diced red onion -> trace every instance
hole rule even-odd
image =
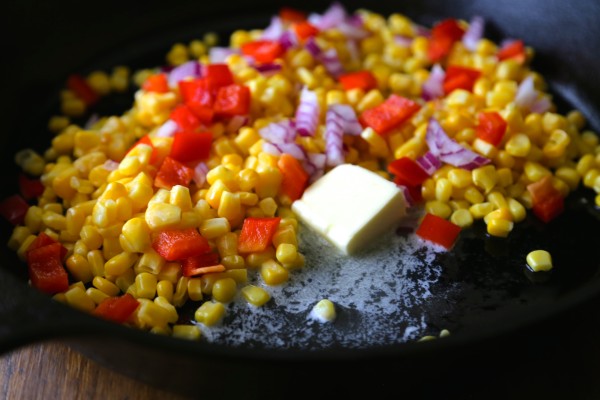
[[[465,148],[451,138],[447,136],[439,122],[433,118],[430,118],[427,128],[426,135],[426,141],[429,147],[429,151],[441,161],[454,166],[470,170],[490,163],[490,160],[470,150]]]
[[[417,36],[421,36],[429,38],[431,35],[431,30],[428,28],[424,26],[417,24],[413,24],[412,26],[413,30]]]
[[[429,151],[422,156],[417,158],[415,161],[428,175],[432,175],[442,166],[441,162],[438,157]]]
[[[321,30],[326,30],[335,27],[344,22],[347,17],[347,13],[345,9],[340,2],[337,1],[332,3],[328,9],[321,15],[314,13],[309,15],[308,20],[309,22]]]
[[[274,41],[278,41],[285,30],[282,20],[277,16],[272,16],[269,26],[262,31],[261,39]]]
[[[485,26],[485,21],[483,17],[479,16],[473,16],[469,23],[469,26],[462,38],[462,42],[466,49],[470,51],[475,51],[479,40],[483,37]]]
[[[288,119],[277,122],[273,122],[259,130],[259,134],[261,137],[269,142],[276,144],[277,143],[289,143],[293,142],[296,136],[296,130],[294,122]]]
[[[296,111],[295,120],[297,133],[301,136],[314,136],[316,132],[319,120],[320,109],[317,96],[315,92],[310,90],[306,87],[303,87],[300,96],[299,105]]]
[[[435,64],[432,68],[427,80],[423,83],[422,88],[422,98],[427,101],[442,97],[444,93],[443,85],[445,77],[445,72],[439,64]]]
[[[290,155],[300,161],[303,161],[307,159],[307,154],[303,147],[296,143],[277,143],[263,142],[262,148],[264,152],[275,155],[280,155],[285,153]]]
[[[193,60],[194,61],[189,61],[174,68],[169,74],[168,81],[170,87],[176,87],[179,81],[183,80],[190,77],[193,78],[197,78],[202,76],[202,68],[201,64],[197,61]]]
[[[232,117],[231,117],[225,129],[227,133],[236,133],[238,130],[249,122],[249,116],[236,115]]]
[[[113,160],[109,159],[105,161],[103,165],[103,168],[109,171],[113,171],[119,168],[119,163]]]
[[[179,129],[179,128],[178,124],[174,121],[170,119],[169,119],[158,128],[155,135],[158,137],[172,137]]]
[[[350,57],[353,62],[358,62],[360,59],[360,51],[358,47],[357,42],[354,40],[347,40],[346,43],[346,48]]]
[[[237,54],[237,51],[231,48],[227,47],[211,47],[209,51],[209,58],[211,63],[225,63],[228,56],[233,54]]]
[[[321,153],[308,153],[306,160],[303,161],[303,167],[309,176],[309,183],[313,182],[324,174],[325,167],[327,158],[325,154]]]
[[[362,28],[362,26],[357,26],[348,22],[347,20],[340,23],[337,27],[338,30],[346,36],[346,38],[356,40],[361,40],[371,35],[370,32]]]
[[[414,206],[415,202],[407,186],[401,185],[397,185],[404,197],[406,206],[409,207]]]
[[[260,64],[254,65],[254,68],[262,74],[266,76],[273,74],[282,70],[282,65],[277,63],[262,63],[264,64]]]
[[[282,34],[278,40],[281,45],[283,46],[284,50],[287,50],[298,45],[298,40],[294,32],[290,30],[287,30]]]
[[[529,75],[520,83],[515,98],[515,104],[519,107],[537,113],[543,113],[547,111],[551,108],[552,104],[550,100],[547,96],[542,96],[535,88],[533,78]]]
[[[310,37],[310,38],[306,40],[305,47],[305,48],[315,59],[319,57],[321,53],[321,49],[316,42],[313,37]]]
[[[351,106],[344,104],[333,104],[327,109],[326,120],[331,119],[332,123],[334,122],[340,126],[343,134],[360,135],[363,129],[357,118],[355,111]]]
[[[530,111],[535,113],[542,114],[550,110],[552,106],[552,102],[551,102],[550,98],[544,95],[537,99],[530,107]]]
[[[305,49],[318,61],[322,63],[325,68],[333,77],[337,77],[344,72],[344,68],[339,59],[337,52],[335,48],[331,48],[323,52],[314,39],[311,37],[306,41],[305,45]]]
[[[343,123],[337,114],[328,110],[326,117],[326,128],[325,135],[326,149],[325,153],[327,157],[327,165],[332,167],[344,163],[343,144]]]
[[[193,180],[195,184],[199,187],[203,186],[206,181],[206,176],[209,170],[208,166],[203,162],[199,162],[194,169],[194,173]]]
[[[394,35],[393,39],[395,44],[396,44],[403,47],[409,47],[411,46],[413,41],[413,37],[401,35]]]

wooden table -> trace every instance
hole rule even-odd
[[[58,399],[64,400],[79,399],[94,400],[98,399],[125,400],[182,400],[186,398],[147,385],[110,370],[86,358],[58,341],[39,343],[18,349],[0,357],[0,398],[9,400]]]

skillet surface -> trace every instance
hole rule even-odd
[[[598,212],[592,207],[593,197],[590,192],[580,192],[569,197],[569,212],[550,224],[544,225],[530,217],[506,241],[486,237],[482,225],[464,232],[454,250],[449,253],[430,252],[417,254],[434,263],[415,262],[409,265],[399,265],[393,270],[381,260],[378,265],[365,265],[365,269],[386,271],[382,278],[396,275],[407,291],[394,288],[379,294],[389,300],[396,294],[400,308],[374,323],[372,319],[356,318],[355,304],[350,302],[341,308],[339,322],[331,332],[331,327],[306,323],[307,305],[319,299],[302,296],[305,306],[294,309],[282,304],[279,310],[267,309],[269,313],[283,312],[276,328],[282,338],[300,337],[285,344],[298,349],[324,349],[356,347],[377,348],[412,340],[425,334],[436,334],[441,329],[448,329],[459,338],[454,341],[476,339],[517,328],[529,321],[536,321],[597,295],[600,261],[594,250],[599,241]],[[30,142],[30,132],[38,132],[39,148],[44,149],[50,138],[43,127],[49,113],[56,104],[54,94],[59,87],[57,76],[79,69],[109,68],[121,63],[135,67],[150,66],[160,64],[168,46],[175,41],[191,39],[209,30],[216,30],[226,34],[236,27],[264,27],[272,13],[271,9],[265,12],[256,12],[237,18],[227,18],[204,24],[183,24],[167,30],[156,30],[153,36],[132,38],[133,33],[124,33],[130,40],[116,46],[115,37],[109,34],[101,52],[93,55],[86,49],[67,57],[61,67],[49,67],[50,72],[31,74],[20,100],[34,93],[41,93],[34,99],[33,118],[23,118],[23,109],[10,116],[16,135],[2,139],[7,156],[2,159],[7,169],[14,172],[10,155]],[[561,73],[561,66],[543,63],[552,58],[550,53],[540,52],[538,70],[548,70],[556,94],[561,96],[562,112],[576,106],[585,111],[593,128],[598,130],[597,105],[590,91],[572,87]],[[527,252],[536,248],[548,248],[552,253],[557,268],[546,276],[528,275],[523,261]],[[490,14],[489,4],[481,1],[471,8],[458,1],[461,6],[453,12],[443,5],[438,11],[415,15],[417,21],[429,23],[440,15],[469,17],[479,6]],[[261,326],[255,326],[257,334],[236,342],[227,335],[215,334],[215,341],[234,346],[243,342],[245,347],[279,347],[276,342],[270,341],[273,335],[260,336]],[[309,281],[328,287],[326,279],[343,279],[320,266],[306,269],[298,279]],[[23,278],[22,268],[12,253],[5,251],[2,273],[7,271]],[[117,104],[106,105],[105,112],[124,110],[131,102],[128,97],[115,98]],[[390,240],[395,249],[406,245],[411,240],[398,235]],[[237,329],[253,329],[242,323],[251,319],[236,318],[227,322]],[[39,49],[42,57],[55,50],[64,56],[64,49]],[[3,193],[13,193],[15,186],[7,180]],[[533,35],[532,43],[547,44],[547,39]],[[322,260],[320,252],[308,255],[318,264]],[[571,76],[576,83],[581,74],[576,66]],[[407,5],[407,15],[419,11],[417,6]],[[74,42],[65,47],[72,49],[80,48],[80,43]],[[23,72],[25,77],[33,67],[27,63]],[[422,288],[425,281],[430,285],[425,289],[407,290],[411,288]],[[404,250],[420,252],[410,245]],[[515,37],[520,29],[512,27]],[[366,335],[354,334],[362,329]],[[299,326],[308,327],[299,333]],[[557,5],[548,1],[550,8]],[[363,278],[359,283],[370,283]],[[382,8],[393,10],[386,4]],[[379,254],[375,249],[370,254]]]

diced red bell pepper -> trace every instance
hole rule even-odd
[[[393,94],[392,93],[384,102],[377,106],[370,109],[366,110],[360,115],[359,119],[363,126],[368,126],[375,130],[378,134],[383,135],[389,132],[399,126],[407,120],[420,109],[421,105],[409,99]]]
[[[207,125],[211,123],[214,115],[213,106],[214,100],[214,96],[209,87],[208,81],[204,78],[199,78],[189,81],[185,80],[178,83],[181,97],[183,101],[192,112],[198,119],[202,123]]]
[[[507,124],[503,117],[497,112],[481,112],[478,117],[478,124],[476,128],[476,133],[477,137],[497,147],[501,142],[507,129]]]
[[[22,196],[18,194],[14,194],[6,198],[0,202],[0,215],[13,225],[19,225],[23,224],[25,215],[29,209],[29,205],[26,201]]]
[[[233,75],[230,70],[228,65],[223,63],[212,63],[214,64],[209,64],[204,67],[204,77],[207,81],[209,90],[213,92],[224,86],[230,85],[234,83]]]
[[[212,132],[196,132],[184,131],[182,132],[178,132],[174,135],[170,153],[169,156],[174,159],[182,163],[205,159],[209,157],[212,141]]]
[[[160,73],[151,75],[144,81],[142,85],[142,89],[148,92],[165,93],[169,91],[169,86],[166,74],[164,73]]]
[[[207,252],[211,249],[207,239],[200,234],[196,228],[189,228],[185,229],[180,229],[164,230],[158,233],[152,243],[152,248],[166,260],[171,261],[183,260],[187,258],[198,256]]]
[[[408,187],[421,185],[429,176],[415,161],[408,157],[402,157],[389,163],[387,168],[390,173],[399,179],[394,181],[398,184],[403,184]]]
[[[198,269],[219,264],[219,257],[218,253],[212,252],[207,252],[207,253],[187,258],[181,261],[182,265],[182,274],[186,277],[190,277],[198,275]]]
[[[92,315],[117,323],[126,323],[138,307],[140,303],[130,293],[126,293],[118,297],[109,297],[104,300],[96,307],[92,313]]]
[[[523,40],[514,40],[506,45],[499,49],[497,53],[498,60],[501,61],[508,59],[514,59],[520,63],[523,63],[526,59],[526,52]]]
[[[191,168],[168,156],[167,156],[162,163],[154,179],[154,185],[159,188],[164,188],[170,190],[175,185],[188,186],[194,176],[194,170]]]
[[[237,115],[246,115],[249,113],[251,96],[249,88],[247,86],[236,84],[232,84],[220,88],[215,99],[214,108],[215,115],[219,117],[231,117]]]
[[[415,233],[420,237],[424,239],[440,245],[449,250],[454,244],[459,235],[461,228],[449,221],[433,214],[427,213],[421,222]]]
[[[446,19],[434,25],[432,29],[427,51],[428,53],[428,58],[433,62],[437,62],[449,54],[454,43],[462,38],[465,32],[464,28],[460,25],[456,19],[449,18],[451,19]]]
[[[244,220],[238,241],[238,253],[248,253],[264,251],[271,243],[274,235],[279,225],[281,218],[279,217],[265,217],[261,218],[251,217],[244,218]]]
[[[34,179],[30,178],[24,174],[20,173],[18,178],[19,190],[24,199],[33,199],[41,196],[45,188],[42,182],[38,179]]]
[[[40,232],[34,241],[30,245],[27,250],[27,255],[31,251],[49,245],[57,243],[61,245],[60,252],[60,260],[63,261],[68,251],[66,247],[65,247],[59,242],[44,232]]]
[[[128,153],[132,150],[137,146],[141,144],[149,145],[152,149],[151,155],[149,160],[150,164],[156,164],[158,160],[159,154],[158,156],[158,151],[154,145],[151,139],[148,135],[144,135],[129,149],[127,153]]]
[[[294,8],[288,7],[282,7],[279,11],[279,17],[284,21],[290,23],[300,22],[306,20],[307,14],[300,10]]]
[[[532,211],[539,219],[546,223],[554,219],[564,211],[564,198],[558,189],[556,189],[552,183],[552,177],[548,175],[538,181],[527,185],[527,189],[531,196],[532,202]]]
[[[258,40],[246,43],[241,46],[242,53],[247,56],[253,57],[256,62],[261,63],[268,63],[272,62],[281,56],[285,51],[284,47],[278,41],[264,40]]]
[[[59,243],[54,243],[33,249],[27,252],[28,273],[32,286],[41,291],[48,294],[53,294],[66,291],[69,285],[68,279],[68,275],[63,265],[61,255],[63,246]]]
[[[366,92],[372,89],[377,87],[377,81],[373,74],[369,71],[365,70],[353,72],[343,74],[338,77],[339,82],[342,84],[343,88],[347,91],[353,89],[361,89]]]
[[[319,29],[315,26],[307,21],[300,21],[302,22],[297,22],[292,25],[292,28],[299,40],[304,40],[315,36],[319,33]]]
[[[446,95],[457,89],[463,89],[468,91],[472,91],[473,86],[476,80],[480,77],[481,73],[479,70],[461,66],[452,65],[447,68],[443,84],[443,88]]]
[[[283,153],[279,159],[277,165],[282,174],[281,192],[293,202],[301,197],[308,183],[309,176],[297,159],[287,153]]]
[[[191,131],[195,130],[199,128],[201,123],[200,121],[193,111],[185,104],[180,104],[173,109],[170,115],[170,119],[177,123],[177,124],[181,130],[186,130]]]
[[[71,74],[67,79],[67,88],[73,92],[80,99],[87,105],[89,106],[93,105],[98,102],[99,96],[92,88],[87,82],[85,78],[78,74]]]

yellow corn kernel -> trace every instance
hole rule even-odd
[[[209,240],[217,238],[231,231],[231,227],[229,221],[225,218],[220,217],[204,220],[200,225],[199,230],[202,235]]]
[[[296,260],[297,256],[298,258],[297,248],[295,245],[287,243],[282,243],[277,246],[276,251],[276,260],[283,264],[292,263]]]
[[[272,197],[268,197],[263,199],[258,202],[258,206],[261,210],[263,213],[265,217],[274,217],[277,211],[277,204],[273,198]]]
[[[255,192],[261,200],[268,197],[276,197],[279,191],[281,185],[282,177],[280,170],[276,167],[261,167],[257,172],[259,176],[258,181],[255,186]]]
[[[485,193],[487,193],[493,189],[496,184],[498,180],[497,172],[495,166],[491,165],[486,165],[486,166],[475,168],[472,172],[473,181],[476,186],[484,190]]]
[[[90,282],[94,277],[90,266],[88,260],[83,256],[78,254],[74,254],[68,257],[65,264],[68,270],[73,277],[79,281],[86,283]]]
[[[432,200],[425,203],[425,208],[426,212],[430,213],[445,219],[449,218],[452,213],[452,209],[447,202],[436,200]]]
[[[248,303],[258,307],[262,306],[266,303],[271,299],[271,295],[264,289],[260,287],[253,285],[248,285],[241,288],[241,293],[244,298]]]
[[[142,253],[149,248],[151,243],[150,232],[145,220],[139,217],[135,217],[130,219],[123,224],[119,238],[119,242],[123,250],[134,253],[138,252]]]
[[[162,271],[162,269],[165,264],[165,259],[152,249],[147,249],[149,250],[141,255],[135,264],[134,269],[136,273],[146,272],[154,274],[157,274]]]
[[[298,252],[297,255],[296,259],[291,262],[282,264],[282,266],[286,269],[290,271],[300,269],[304,267],[305,265],[305,257],[302,253]]]
[[[86,294],[85,290],[78,286],[74,286],[65,292],[65,297],[68,305],[81,311],[87,312],[91,312],[95,309],[96,305],[92,299]]]
[[[542,128],[545,133],[550,134],[554,131],[558,129],[563,129],[566,127],[567,121],[565,117],[559,114],[551,112],[545,112],[542,117]]]
[[[108,280],[100,276],[95,276],[92,281],[92,285],[99,290],[108,296],[113,297],[119,295],[120,289],[115,284]]]
[[[142,327],[163,327],[167,325],[172,317],[172,315],[169,310],[159,305],[148,299],[141,298],[137,300],[141,303],[140,304],[135,313],[136,318],[140,323]]]
[[[42,215],[42,221],[44,225],[54,230],[58,231],[66,229],[66,216],[50,211],[45,211]]]
[[[473,183],[472,179],[472,175],[471,171],[459,168],[454,168],[448,171],[447,178],[452,185],[457,188],[465,188]]]
[[[117,277],[114,281],[115,285],[119,288],[121,292],[125,293],[129,292],[129,288],[135,288],[135,274],[133,269],[128,269],[125,273]]]
[[[212,288],[212,295],[213,299],[222,303],[227,303],[233,300],[237,290],[237,284],[235,280],[231,278],[223,278],[215,281]]]
[[[103,240],[101,235],[96,227],[92,225],[84,225],[80,232],[81,239],[90,250],[94,250],[100,248],[102,244]]]
[[[250,192],[255,187],[259,180],[259,175],[255,170],[248,168],[243,168],[237,175],[237,183],[240,189],[245,192]]]
[[[221,258],[229,256],[238,254],[237,248],[238,238],[236,233],[232,232],[229,232],[224,234],[216,239],[216,243],[217,249]]]
[[[240,204],[246,206],[254,206],[258,204],[258,197],[255,193],[247,192],[238,192],[238,193],[240,200]]]
[[[538,181],[544,177],[550,175],[551,171],[539,163],[531,161],[527,161],[524,165],[524,173],[526,177],[530,182],[534,182]]]
[[[508,221],[512,221],[512,215],[507,205],[506,207],[502,208],[498,208],[484,216],[484,221],[486,224],[493,219],[503,219]]]
[[[389,156],[390,152],[388,145],[384,137],[375,132],[372,128],[368,127],[362,131],[361,136],[369,145],[369,154],[375,157],[380,157],[385,158]]]
[[[242,256],[238,255],[228,255],[230,256],[226,256],[221,259],[221,264],[227,268],[225,269],[238,269],[245,268],[245,260]]]
[[[157,296],[153,301],[156,305],[162,308],[166,311],[166,313],[168,316],[167,322],[172,323],[176,323],[179,318],[176,308],[169,302],[169,300],[161,296]]]
[[[145,220],[148,227],[152,230],[157,230],[176,226],[181,220],[181,208],[175,205],[164,203],[155,203],[149,204],[145,214]]]
[[[275,258],[275,249],[272,247],[268,247],[264,251],[260,252],[251,253],[246,256],[246,263],[247,267],[252,268],[259,268],[265,261],[271,260]]]
[[[470,212],[474,219],[482,219],[488,214],[493,211],[494,211],[494,207],[492,203],[488,202],[482,202],[480,203],[474,204],[469,208],[469,212]]]
[[[16,153],[14,159],[16,164],[25,172],[33,176],[40,176],[44,171],[46,164],[44,158],[35,151],[31,149],[25,149]]]
[[[111,276],[118,276],[122,274],[130,268],[131,268],[138,258],[137,254],[126,252],[122,252],[107,260],[104,266],[105,274]]]
[[[237,136],[233,140],[234,144],[241,153],[242,154],[247,156],[251,147],[257,142],[261,139],[259,134],[256,129],[249,127],[242,127],[239,131]]]
[[[174,337],[187,340],[198,340],[201,338],[202,334],[201,330],[197,327],[193,325],[184,325],[178,324],[173,326],[172,335]]]
[[[163,297],[166,301],[171,302],[173,298],[173,290],[174,292],[173,284],[171,281],[165,280],[161,280],[157,282],[156,289],[156,293],[158,297]]]
[[[212,208],[218,209],[220,202],[222,194],[226,191],[231,192],[231,190],[224,182],[219,179],[217,179],[211,186],[207,192],[205,198]]]
[[[109,296],[103,292],[95,288],[91,287],[87,289],[86,288],[85,294],[97,305],[101,303],[101,302],[110,297],[111,296]]]
[[[30,230],[30,229],[24,226],[16,226],[13,230],[7,244],[11,250],[16,251],[23,243],[29,236],[34,236]]]
[[[471,213],[470,213],[468,209],[458,209],[451,213],[450,221],[461,228],[465,228],[470,227],[473,223],[473,217]]]
[[[526,260],[527,264],[531,270],[535,272],[544,271],[550,271],[553,267],[552,258],[550,253],[545,250],[535,250],[527,254]]]
[[[102,253],[105,259],[108,260],[113,257],[121,253],[122,249],[120,245],[118,237],[107,237],[103,239],[102,249]]]
[[[221,196],[217,213],[218,217],[226,218],[229,222],[231,226],[235,227],[241,224],[243,220],[244,215],[239,196],[237,193],[233,193],[226,191],[224,191]]]
[[[174,293],[173,298],[172,304],[177,307],[183,306],[189,297],[187,289],[188,287],[188,283],[190,278],[182,276],[177,280],[177,282]]]
[[[498,179],[497,186],[502,187],[500,188],[505,188],[513,184],[513,174],[511,169],[509,168],[498,168],[497,171]]]
[[[593,187],[598,176],[600,176],[600,169],[596,168],[592,168],[586,172],[583,177],[582,181],[584,186],[588,188],[593,188]]]
[[[420,154],[421,154],[427,142],[421,137],[416,136],[409,139],[397,149],[394,152],[394,158],[396,159],[404,157],[409,157],[414,159]]]
[[[138,298],[154,299],[156,293],[157,279],[155,275],[145,272],[143,272],[138,274],[135,278],[136,294]]]
[[[445,178],[441,178],[436,181],[435,194],[436,200],[443,202],[448,202],[452,194],[452,184],[449,179]]]
[[[544,156],[551,158],[556,158],[562,156],[565,152],[567,147],[570,143],[571,140],[569,135],[565,131],[561,129],[555,129],[551,134],[547,141],[544,145],[542,149]]]
[[[194,315],[195,320],[200,323],[204,324],[206,326],[213,326],[217,324],[221,321],[224,316],[226,311],[225,307],[222,303],[216,302],[211,302],[207,301],[202,304],[196,311]]]
[[[101,250],[93,250],[87,251],[87,247],[83,242],[79,245],[84,248],[78,249],[82,256],[84,251],[89,265],[92,273],[95,277],[104,275],[104,268],[105,260],[103,254]]]
[[[275,260],[271,259],[262,263],[260,267],[260,273],[263,280],[267,285],[272,286],[281,284],[285,282],[289,279],[289,274],[288,270]]]
[[[28,209],[25,215],[24,222],[25,226],[30,230],[30,233],[36,233],[40,231],[43,225],[42,217],[43,213],[43,209],[37,206],[33,205],[28,208]]]
[[[520,222],[525,219],[526,215],[526,210],[524,206],[520,202],[513,198],[507,198],[507,205],[511,215],[511,219],[515,222]]]
[[[177,284],[181,276],[181,263],[172,262],[170,263],[166,263],[160,268],[160,272],[157,275],[157,279],[160,281],[165,280],[170,282],[173,284]]]
[[[435,180],[431,178],[428,178],[423,182],[421,190],[421,194],[424,200],[429,201],[435,200],[435,189],[436,183],[435,185]]]
[[[281,243],[291,244],[297,247],[298,245],[296,230],[293,225],[281,225],[281,222],[274,235],[272,240],[273,246],[278,247]]]
[[[505,145],[505,149],[511,156],[518,157],[527,157],[531,149],[531,142],[529,136],[525,134],[521,133],[517,133],[508,140]]]
[[[190,278],[187,283],[187,289],[188,295],[190,300],[195,301],[199,301],[203,299],[202,286],[202,280],[199,278]]]
[[[514,227],[514,222],[499,218],[491,218],[487,223],[487,232],[491,235],[497,237],[507,237]]]
[[[492,191],[494,192],[490,192],[487,196],[487,201],[491,202],[495,208],[502,208],[502,209],[507,207],[507,202],[503,194],[498,191]]]
[[[336,312],[334,304],[331,300],[327,299],[322,299],[314,305],[311,311],[311,316],[322,322],[329,321],[333,321],[336,317]]]
[[[559,167],[555,172],[555,176],[565,182],[569,186],[570,190],[575,190],[579,185],[581,181],[581,177],[575,168],[565,166],[563,167]]]

